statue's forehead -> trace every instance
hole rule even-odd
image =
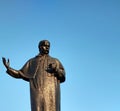
[[[50,45],[49,41],[44,41],[45,46],[46,45]]]

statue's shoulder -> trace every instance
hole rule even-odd
[[[48,58],[54,60],[58,60],[58,59],[49,55]]]
[[[35,62],[38,58],[36,56],[31,58],[27,61],[27,63],[31,63]]]
[[[55,62],[60,63],[59,59],[54,57],[51,57],[50,55],[50,59]]]

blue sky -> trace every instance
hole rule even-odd
[[[47,39],[51,42],[51,48],[50,55],[57,58],[61,61],[65,68],[66,72],[66,82],[61,85],[61,111],[120,111],[120,1],[118,0],[48,0],[44,1],[40,0],[0,0],[0,57],[5,57],[10,59],[10,66],[16,69],[20,69],[24,64],[27,60],[33,57],[38,54],[38,44],[40,40]],[[0,80],[0,106],[1,110],[8,111],[30,111],[29,83],[26,82],[20,79],[15,79],[7,75],[5,72],[6,71],[1,60],[0,65],[0,71],[1,75]]]

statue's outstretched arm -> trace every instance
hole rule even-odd
[[[16,70],[10,67],[10,63],[9,58],[7,62],[6,59],[3,57],[2,59],[3,63],[7,70],[6,72],[11,76],[15,78],[21,78],[20,73],[22,73],[18,70]]]

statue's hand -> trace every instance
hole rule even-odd
[[[54,63],[50,63],[52,64],[49,64],[48,69],[48,71],[52,73],[52,72],[56,72],[56,67],[58,66]]]
[[[6,60],[3,56],[2,59],[4,66],[8,69],[10,67],[10,63],[9,58],[6,62]]]
[[[56,65],[57,64],[54,63],[50,64],[50,68],[54,69],[52,70],[56,69]]]

